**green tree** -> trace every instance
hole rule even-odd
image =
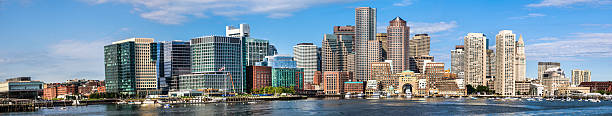
[[[471,85],[466,85],[467,92],[468,94],[472,94],[476,92],[476,89]]]

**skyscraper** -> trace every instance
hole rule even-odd
[[[250,28],[248,24],[240,24],[239,27],[227,26],[226,27],[226,36],[229,37],[235,37],[239,38],[244,37],[250,37]]]
[[[409,42],[409,50],[408,48],[409,56],[412,57],[413,57],[425,55],[429,55],[430,51],[430,36],[427,34],[416,34]]]
[[[368,46],[371,40],[375,40],[376,28],[376,9],[368,7],[360,7],[355,9],[355,47],[356,54],[355,59],[356,63],[355,68],[355,78],[358,80],[362,80],[366,79],[369,75],[369,63],[368,56],[370,56],[368,53]]]
[[[516,56],[515,52],[516,48],[516,35],[510,30],[501,30],[496,36],[496,65],[497,71],[495,82],[495,92],[502,95],[515,95],[515,87],[514,89],[516,78],[516,74],[515,69],[516,71],[515,65],[516,67],[515,60]]]
[[[487,54],[486,50],[487,40],[485,35],[481,33],[468,33],[468,35],[464,37],[465,50],[464,61],[464,75],[466,84],[474,86],[485,86],[486,84],[485,77],[486,79],[487,63]]]
[[[191,45],[192,69],[192,74],[179,76],[180,89],[221,89],[234,92],[246,92],[246,63],[244,43],[241,38],[214,36],[205,36],[191,39],[190,43]]]
[[[295,60],[297,63],[297,68],[303,68],[304,72],[304,83],[313,83],[314,73],[319,70],[318,69],[319,65],[318,60],[318,47],[315,45],[311,43],[300,43],[294,46],[293,47],[293,51]]]
[[[465,51],[464,50],[464,46],[462,45],[456,45],[454,50],[451,50],[451,73],[457,74],[465,72],[464,71],[464,67],[463,69],[464,63],[464,55]]]
[[[368,64],[370,64],[375,62],[379,62],[383,61],[382,52],[382,42],[377,40],[371,40],[367,42],[369,43],[368,44],[367,53],[368,54],[367,59]],[[363,79],[363,80],[360,81],[372,80],[370,72],[369,74],[368,72],[368,76],[361,79]],[[371,71],[373,70],[371,66],[372,65],[368,66],[367,65],[368,71],[372,72]],[[359,80],[361,80],[360,79],[356,79]]]
[[[107,90],[109,92],[117,92],[122,94],[131,95],[140,94],[138,95],[158,94],[158,81],[156,69],[156,60],[157,56],[156,44],[154,43],[152,38],[132,38],[114,42],[110,45],[105,46],[105,74]]]
[[[405,21],[399,17],[397,17],[390,21],[390,25],[387,28],[388,40],[387,45],[388,43],[387,59],[392,61],[392,73],[399,73],[405,70],[409,70],[409,51],[412,50],[408,48],[410,39],[409,37],[410,33],[410,29],[407,25]],[[424,39],[430,40],[426,34],[418,34],[419,40]],[[429,49],[427,44],[427,51]]]
[[[386,60],[387,60],[387,57],[388,53],[387,53],[389,45],[388,43],[389,43],[388,41],[389,37],[388,39],[388,34],[386,33],[377,33],[376,36],[376,40],[381,41],[382,45],[381,45],[383,50],[382,51],[383,58],[381,59]]]
[[[352,43],[353,37],[354,36],[325,34],[322,44],[321,50],[322,71],[340,71],[349,72],[348,66],[349,61],[354,61],[354,59],[350,59],[349,56],[352,52],[353,45]]]
[[[495,78],[496,72],[495,62],[496,58],[495,55],[495,51],[491,49],[488,49],[487,52],[487,78]]]
[[[244,37],[247,56],[246,58],[247,60],[247,66],[255,65],[256,62],[261,62],[264,58],[264,57],[268,55],[269,46],[269,41],[267,40],[258,39],[247,37],[245,39]]]
[[[526,76],[526,64],[525,47],[525,43],[524,43],[522,35],[521,35],[516,43],[516,53],[515,61],[516,65],[515,67],[516,81],[525,81],[526,79],[525,74]]]
[[[190,43],[178,40],[173,41],[163,41],[157,43],[157,50],[158,55],[157,62],[157,68],[159,80],[159,88],[162,88],[162,92],[173,91],[179,89],[178,78],[179,75],[187,74],[191,74],[191,54]]]
[[[571,78],[572,82],[571,81],[572,85],[576,85],[577,86],[581,84],[579,83],[586,82],[591,82],[591,72],[588,70],[581,70],[575,69],[573,70],[572,71],[572,80]]]
[[[542,77],[545,71],[550,68],[560,68],[560,63],[556,62],[538,62],[538,80],[542,80]]]

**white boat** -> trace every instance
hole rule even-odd
[[[444,98],[450,98],[450,96],[446,95],[445,94]]]
[[[127,102],[123,101],[119,101],[121,102],[116,102],[116,104],[127,104]]]
[[[346,95],[345,93],[345,98],[350,98],[351,96],[350,92],[349,94],[348,92]]]
[[[144,104],[155,104],[155,101],[154,101],[150,99],[146,99],[146,100],[141,103]]]

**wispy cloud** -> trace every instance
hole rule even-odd
[[[546,16],[545,14],[535,13],[530,13],[524,16],[511,17],[508,19],[524,19],[538,17],[542,17]]]
[[[205,18],[211,15],[227,16],[228,17],[234,18],[241,15],[263,14],[270,18],[282,18],[292,16],[292,13],[317,5],[335,3],[345,3],[358,1],[362,0],[84,0],[93,4],[114,3],[121,3],[130,4],[134,7],[132,12],[139,13],[142,18],[152,20],[164,24],[180,24],[186,22],[190,17]]]
[[[445,31],[458,27],[458,25],[456,21],[452,21],[450,22],[443,22],[431,23],[413,22],[408,22],[408,24],[411,28],[411,33],[435,33]]]
[[[612,2],[611,0],[542,0],[541,2],[537,3],[529,4],[525,6],[530,7],[555,7],[568,6],[576,4],[591,4],[598,5],[611,4]]]
[[[536,40],[543,41],[550,41],[559,40],[559,38],[553,37],[542,37],[544,38],[540,38]]]
[[[581,24],[581,26],[597,27],[605,28],[612,27],[612,24]]]
[[[567,38],[574,38],[572,39],[567,39],[552,41],[548,41],[541,43],[531,44],[526,46],[526,53],[529,59],[534,60],[579,60],[583,58],[607,58],[612,57],[612,33],[575,33]]]
[[[402,1],[393,4],[393,6],[400,6],[400,7],[412,5],[413,4],[413,0],[400,0]]]
[[[458,25],[456,21],[453,21],[449,22],[439,22],[435,23],[419,22],[407,22],[407,25],[410,26],[410,32],[411,34],[430,33],[428,34],[446,31],[450,30],[454,28],[458,27]],[[382,24],[378,24],[377,27],[377,31],[380,33],[386,33],[386,29],[389,24],[387,23],[389,22],[383,22]]]

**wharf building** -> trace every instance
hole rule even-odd
[[[17,78],[12,78],[6,79],[6,81],[0,83],[0,98],[8,98],[27,99],[35,99],[39,96],[43,96],[43,82],[34,80],[31,80],[31,77],[15,77]]]

